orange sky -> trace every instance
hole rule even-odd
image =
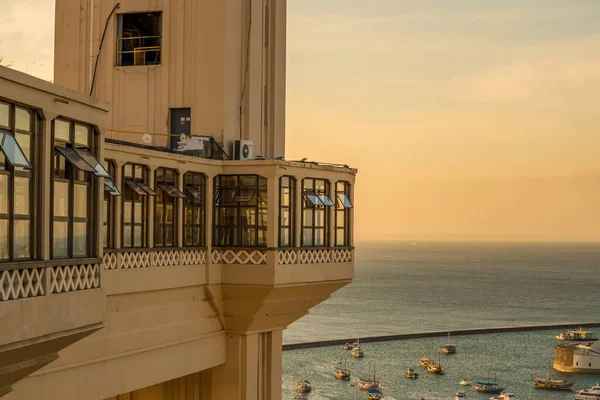
[[[287,158],[347,163],[359,169],[355,198],[357,239],[399,238],[411,240],[435,239],[548,240],[600,240],[600,115],[598,104],[600,87],[600,4],[597,0],[381,0],[288,0],[288,43]],[[52,78],[54,0],[20,0],[0,3],[0,52],[13,63],[13,67],[48,80]]]
[[[287,155],[291,160],[300,158],[347,163],[359,169],[356,191],[356,239],[398,238],[412,240],[600,240],[600,147],[598,97],[600,90],[600,2],[535,1],[425,1],[414,4],[402,1],[380,0],[370,2],[326,0],[306,0],[289,2]]]

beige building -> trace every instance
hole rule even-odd
[[[0,398],[13,399],[215,399],[281,399],[282,330],[353,279],[354,270],[353,229],[353,195],[356,170],[340,165],[285,160],[285,40],[286,10],[285,0],[56,0],[55,85],[0,66]]]

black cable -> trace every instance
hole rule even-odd
[[[95,63],[89,95],[92,96],[93,90],[94,89],[97,70],[99,60],[101,51],[103,44],[110,19],[116,10],[120,7],[120,3],[117,3],[114,7],[106,20],[104,30],[101,39],[99,47],[98,54],[96,58]],[[91,20],[90,23],[92,23]]]
[[[239,118],[239,128],[240,140],[242,140],[242,121],[243,109],[245,93],[246,93],[247,79],[249,71],[250,42],[252,22],[252,0],[248,0],[249,2],[249,21],[247,37],[246,50],[246,61],[244,77],[242,87],[240,103]]]

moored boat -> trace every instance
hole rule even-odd
[[[357,346],[352,349],[351,353],[354,358],[360,358],[364,357],[364,353],[360,346]]]
[[[299,393],[307,393],[311,391],[312,389],[312,387],[309,381],[307,380],[297,381],[296,391]]]
[[[427,357],[421,357],[419,361],[421,367],[427,368],[428,365],[434,362],[433,361],[433,360]]]
[[[459,382],[459,384],[462,386],[470,386],[471,384],[470,380],[464,379]]]
[[[442,352],[445,354],[455,354],[456,352],[456,345],[450,343],[450,332],[448,332],[448,340],[446,345],[442,347]]]
[[[351,372],[345,368],[337,367],[335,368],[334,369],[334,374],[337,379],[345,380],[349,380],[351,375]]]
[[[500,387],[494,382],[475,382],[477,383],[473,386],[476,391],[484,393],[499,393],[504,389]]]
[[[367,398],[370,400],[382,400],[383,398],[383,393],[381,390],[377,389],[369,389],[367,393]]]
[[[345,343],[343,349],[346,350],[352,350],[353,346],[353,345],[349,343]]]
[[[596,385],[591,387],[590,389],[581,389],[577,391],[574,397],[574,400],[600,400],[600,386],[597,382]]]
[[[514,394],[507,392],[503,392],[498,396],[496,396],[490,397],[490,400],[516,400],[516,398],[514,395]]]
[[[534,378],[533,383],[534,387],[543,389],[562,390],[569,390],[574,384],[574,382],[570,382],[565,380],[556,379],[552,379],[549,377],[547,378]]]
[[[554,337],[559,340],[574,341],[595,341],[598,339],[593,337],[593,332],[589,331],[585,331],[580,328],[577,330],[569,330],[565,332],[559,334]]]
[[[439,364],[433,363],[431,363],[427,365],[427,369],[429,373],[436,374],[443,374],[445,370],[445,368]]]
[[[418,373],[413,370],[415,369],[409,368],[408,367],[404,374],[407,379],[417,379],[418,377]]]

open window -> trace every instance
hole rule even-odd
[[[330,209],[334,204],[328,195],[329,191],[329,182],[323,179],[305,178],[302,182],[302,192],[304,200],[302,206],[302,238],[301,242],[302,246],[310,246],[321,247],[329,245],[329,226],[328,222]]]
[[[162,28],[162,12],[144,12],[142,13],[130,13],[118,15],[117,44],[116,42],[117,54],[117,66],[128,66],[157,65],[161,64]]]
[[[124,182],[123,186],[122,207],[122,247],[145,247],[147,244],[147,234],[148,195],[149,197],[157,194],[145,184],[149,178],[148,168],[144,165],[138,164],[128,163],[123,166],[123,176]]]
[[[343,181],[337,181],[335,188],[336,199],[335,212],[335,246],[347,246],[351,245],[350,236],[351,231],[350,220],[350,214],[353,206],[349,197],[350,195],[350,183]]]

